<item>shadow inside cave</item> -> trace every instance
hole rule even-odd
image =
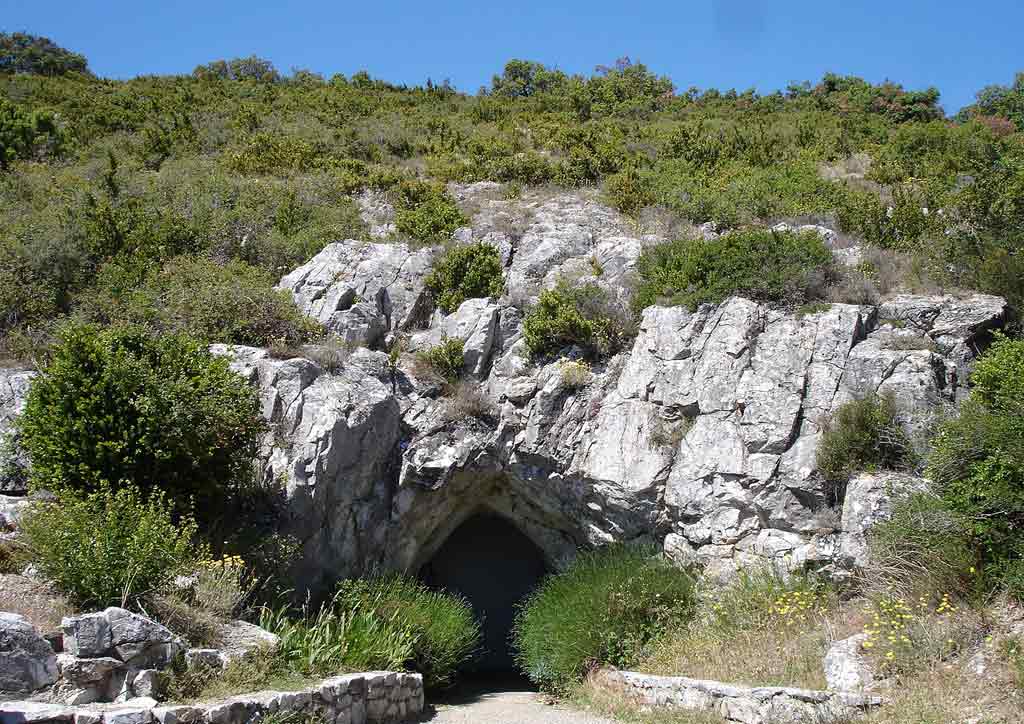
[[[482,626],[482,649],[472,668],[479,681],[513,679],[518,673],[510,638],[518,605],[537,586],[548,570],[542,551],[510,521],[496,514],[482,513],[469,518],[453,532],[429,562],[418,573],[427,585],[462,595],[471,605]]]

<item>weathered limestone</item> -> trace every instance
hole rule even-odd
[[[27,483],[27,458],[18,445],[13,423],[26,404],[29,386],[36,373],[32,371],[15,369],[0,368],[0,493],[24,493]]]
[[[376,243],[349,240],[330,244],[308,262],[284,277],[278,287],[291,292],[299,308],[350,343],[370,347],[378,345],[387,333],[407,328],[415,320],[428,312],[422,280],[429,270],[433,253],[429,250],[412,250],[402,243]]]
[[[862,652],[862,646],[870,637],[866,634],[858,634],[848,638],[834,642],[830,647],[823,661],[824,672],[829,689],[833,691],[860,694],[871,690],[874,679],[873,673],[866,656]]]
[[[806,722],[843,724],[852,718],[883,703],[879,697],[841,692],[819,691],[785,687],[753,687],[679,677],[654,676],[626,671],[603,670],[595,678],[598,685],[627,695],[638,704],[656,708],[710,712],[718,715],[727,721],[745,724],[802,724]]]
[[[341,724],[391,723],[417,719],[424,706],[423,678],[418,674],[386,672],[370,672],[363,674],[352,674],[326,679],[307,689],[289,692],[264,691],[239,695],[224,700],[183,705],[161,704],[147,695],[125,703],[110,705],[98,704],[71,706],[24,701],[0,702],[0,724],[245,724],[271,714],[315,717],[319,720]]]
[[[0,692],[30,693],[53,684],[57,676],[57,663],[56,656],[51,646],[32,624],[24,617],[16,614],[0,612]]]

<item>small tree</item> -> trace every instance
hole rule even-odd
[[[48,38],[24,33],[0,33],[0,73],[26,73],[50,76],[62,75],[71,72],[88,73],[86,58],[82,55],[64,49]]]

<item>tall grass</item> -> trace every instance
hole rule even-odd
[[[340,610],[336,598],[331,605],[324,606],[315,615],[295,617],[285,606],[276,609],[264,608],[260,617],[260,626],[281,637],[279,654],[289,669],[308,675],[324,676],[346,671],[402,669],[412,654],[413,635],[410,625],[400,619],[398,611],[385,618],[372,611],[359,609]]]
[[[471,660],[479,647],[481,639],[481,628],[468,603],[462,598],[449,593],[431,590],[416,580],[399,575],[386,575],[373,578],[345,581],[339,590],[336,601],[344,610],[363,615],[371,615],[380,620],[400,623],[403,633],[408,634],[409,648],[403,663],[423,674],[425,686],[429,689],[445,688],[453,684],[460,668]]]

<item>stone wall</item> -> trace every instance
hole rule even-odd
[[[268,714],[315,715],[327,724],[353,724],[399,722],[417,718],[424,706],[422,675],[390,672],[371,672],[340,676],[327,679],[310,688],[292,692],[267,691],[245,694],[219,701],[181,705],[161,704],[152,699],[140,698],[122,704],[78,706],[66,706],[26,701],[0,703],[0,724],[244,724]]]
[[[783,687],[750,687],[682,677],[653,676],[634,672],[605,670],[595,676],[595,683],[600,687],[622,693],[640,705],[658,708],[703,711],[717,714],[727,721],[746,724],[840,724],[882,703],[879,697],[854,694]]]

